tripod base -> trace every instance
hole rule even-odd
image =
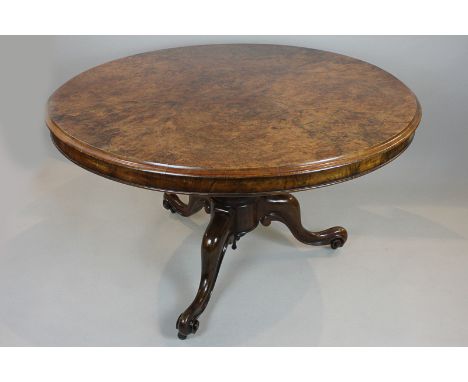
[[[244,235],[255,228],[260,223],[267,226],[273,221],[279,221],[285,224],[297,240],[310,245],[330,245],[333,250],[343,246],[347,239],[347,231],[341,227],[334,227],[318,232],[312,232],[307,230],[302,226],[300,214],[300,207],[296,198],[290,194],[277,194],[268,196],[248,197],[208,197],[191,195],[187,204],[183,203],[176,194],[164,193],[163,206],[174,213],[178,213],[183,216],[189,216],[204,208],[211,218],[203,237],[201,248],[201,279],[197,293],[193,301],[179,317],[176,324],[179,339],[186,339],[188,335],[196,333],[199,326],[198,318],[204,311],[209,301],[226,250],[229,245],[236,249],[238,240]]]

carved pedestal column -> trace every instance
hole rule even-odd
[[[343,246],[347,239],[347,231],[341,227],[334,227],[318,232],[312,232],[305,229],[301,222],[299,203],[295,197],[289,194],[278,194],[267,196],[233,198],[229,197],[216,197],[190,196],[188,204],[183,203],[175,194],[164,193],[163,207],[183,216],[189,216],[204,208],[212,217],[203,237],[201,248],[201,277],[198,291],[193,301],[189,306],[179,317],[176,325],[180,339],[185,339],[189,334],[193,334],[197,331],[199,324],[198,318],[204,311],[209,301],[226,250],[229,245],[236,249],[237,241],[244,235],[255,228],[260,222],[267,227],[272,221],[280,221],[288,227],[296,239],[306,244],[315,245],[329,245],[334,249]]]

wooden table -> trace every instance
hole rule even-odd
[[[340,247],[347,241],[347,231],[341,227],[334,227],[318,232],[310,232],[301,226],[299,202],[289,192],[333,184],[365,174],[389,162],[407,148],[421,119],[421,108],[415,95],[399,80],[376,66],[350,57],[323,51],[289,46],[240,44],[196,46],[163,50],[131,56],[101,65],[76,76],[57,90],[49,99],[47,121],[55,145],[68,158],[84,168],[107,178],[135,186],[164,191],[164,207],[183,216],[189,216],[204,208],[211,218],[202,240],[201,253],[201,280],[195,299],[176,321],[180,339],[197,331],[199,324],[197,319],[207,306],[226,249],[230,244],[234,250],[239,239],[258,225],[278,221],[285,223],[298,240],[307,244]],[[190,194],[188,204],[181,202],[176,193]]]

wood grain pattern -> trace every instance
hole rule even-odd
[[[356,177],[381,166],[397,156],[410,144],[421,117],[421,108],[414,94],[400,81],[388,73],[370,64],[338,54],[305,48],[271,45],[242,45],[209,45],[162,50],[128,57],[99,66],[77,76],[58,89],[49,99],[47,122],[56,146],[74,162],[98,174],[133,185],[172,192],[218,195],[266,194],[316,187]]]
[[[302,226],[299,203],[295,197],[286,193],[276,195],[243,197],[209,197],[203,200],[204,204],[208,203],[211,218],[202,240],[201,251],[201,274],[199,286],[195,297],[190,305],[177,319],[176,324],[179,339],[186,339],[188,335],[195,334],[199,327],[199,317],[204,311],[208,304],[216,282],[223,258],[229,245],[236,249],[237,243],[243,236],[257,227],[259,223],[268,226],[273,221],[283,222],[290,230],[294,237],[305,244],[317,246],[328,245],[335,249],[343,246],[348,238],[347,231],[342,227],[337,226],[318,232],[310,232]],[[186,216],[196,212],[189,207],[197,202],[192,198],[187,205],[172,195],[166,194],[164,199],[167,204],[168,209]]]

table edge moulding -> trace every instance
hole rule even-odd
[[[46,121],[53,142],[60,152],[76,164],[101,176],[130,185],[164,192],[163,207],[186,218],[201,210],[210,214],[210,221],[202,240],[200,285],[193,301],[177,320],[178,337],[184,339],[198,330],[200,316],[208,304],[225,253],[229,245],[235,250],[240,238],[261,224],[267,226],[274,220],[286,225],[297,240],[310,245],[329,245],[333,250],[343,246],[349,236],[344,228],[337,226],[316,232],[309,231],[302,227],[299,202],[290,192],[325,186],[351,179],[373,171],[394,159],[410,145],[423,115],[416,95],[394,76],[368,63],[338,54],[305,48],[274,45],[234,44],[175,48],[126,57],[91,69],[73,78],[56,91],[49,99]],[[202,165],[185,165],[164,163],[105,149],[106,145],[92,144],[86,141],[107,142],[116,135],[131,134],[133,153],[141,140],[125,121],[136,121],[130,107],[116,104],[116,111],[112,107],[112,101],[122,99],[117,85],[135,89],[135,97],[151,98],[153,93],[152,82],[145,84],[145,75],[166,87],[173,98],[181,94],[179,87],[191,85],[199,90],[209,82],[217,98],[230,100],[233,111],[240,103],[232,102],[234,89],[260,87],[262,99],[247,98],[252,105],[244,103],[245,108],[256,106],[261,115],[263,104],[267,109],[261,117],[267,121],[272,103],[268,103],[268,92],[281,91],[281,87],[261,87],[254,77],[263,75],[256,65],[257,61],[265,65],[265,76],[280,77],[288,97],[297,96],[298,103],[308,103],[307,95],[288,88],[288,81],[294,81],[294,72],[303,77],[305,69],[317,74],[317,82],[323,77],[323,94],[333,100],[334,91],[340,86],[327,76],[328,71],[348,69],[355,78],[343,80],[348,87],[355,83],[360,92],[350,105],[358,105],[362,101],[367,111],[386,105],[381,98],[373,102],[372,95],[376,94],[394,101],[390,111],[383,110],[381,120],[364,117],[364,112],[346,114],[361,120],[349,120],[355,133],[372,137],[363,136],[361,145],[357,134],[357,143],[348,147],[348,151],[336,149],[340,154],[289,163],[279,162],[272,156],[272,165],[258,161],[251,165],[237,167],[231,163],[210,167],[206,159],[201,156]],[[263,120],[250,110],[239,116],[231,110],[223,114],[223,102],[215,100],[214,111],[224,118],[232,117],[235,123],[244,124],[239,133],[250,133]],[[289,131],[294,133],[296,143],[305,131],[294,132],[289,111],[284,108],[279,135],[288,143]],[[114,127],[105,140],[99,140],[100,119],[103,115],[120,125],[120,130]],[[183,101],[169,101],[185,113],[202,108],[196,98],[185,97]],[[137,116],[143,124],[146,115],[151,121],[158,120],[160,111],[141,103],[142,114]],[[193,121],[206,129],[202,122],[216,117],[203,110]],[[169,126],[167,131],[184,131],[178,125],[165,116],[163,122]],[[173,90],[170,76],[160,79],[156,70],[174,74]],[[240,78],[235,77],[233,60],[238,60]],[[188,203],[183,203],[177,194],[189,194]],[[95,95],[97,112],[88,111]],[[191,148],[184,146],[182,152],[192,158]],[[226,75],[216,77],[216,64]],[[150,96],[134,84],[146,85]],[[210,99],[211,94],[200,92],[200,98]],[[103,105],[103,97],[109,94],[109,105]],[[269,147],[259,147],[263,154],[268,155]],[[314,110],[310,115],[320,118],[320,110]],[[125,153],[125,138],[118,148]],[[206,70],[201,78],[197,78],[197,70]],[[339,120],[342,130],[348,119]],[[331,132],[328,141],[338,140]],[[85,93],[85,102],[81,105],[80,96]],[[364,94],[369,83],[371,95]],[[152,127],[145,133],[154,137]],[[159,149],[169,147],[158,141]],[[154,104],[162,110],[168,105]],[[263,136],[271,137],[271,129]],[[401,102],[404,111],[397,111]],[[290,63],[292,70],[283,69]],[[362,78],[364,83],[352,82]],[[396,122],[388,119],[394,114]],[[379,133],[386,137],[381,142]],[[174,63],[175,69],[170,68],[169,63]],[[360,128],[362,120],[367,126]],[[375,126],[378,131],[368,130]],[[139,74],[133,78],[132,71]]]

